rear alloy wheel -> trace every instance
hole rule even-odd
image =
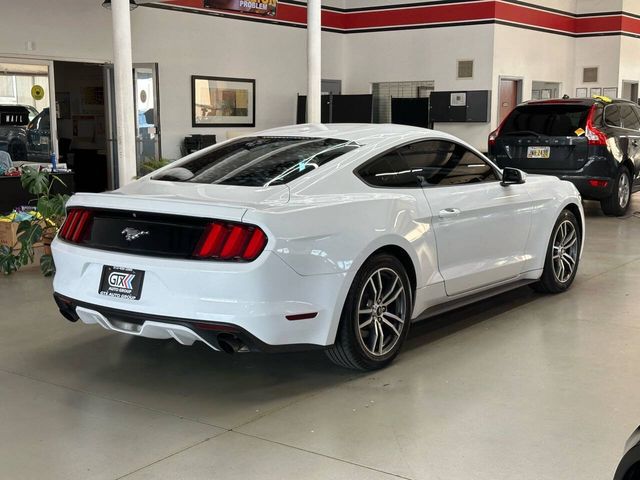
[[[555,224],[547,252],[543,273],[539,281],[531,285],[534,290],[543,293],[560,293],[569,289],[575,278],[579,263],[580,250],[582,244],[580,227],[574,214],[568,210],[564,210]]]
[[[356,275],[344,306],[340,325],[335,344],[326,351],[329,358],[335,363],[343,367],[360,370],[373,370],[385,367],[396,357],[408,332],[412,306],[412,293],[406,272],[401,262],[396,258],[386,253],[371,258]]]
[[[601,207],[604,213],[609,216],[623,216],[629,209],[632,190],[631,176],[627,167],[625,166],[621,166],[613,186],[612,195],[609,197],[601,201]]]

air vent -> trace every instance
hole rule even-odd
[[[461,79],[466,78],[473,78],[473,67],[474,63],[473,60],[459,60],[457,63],[457,77]]]
[[[583,83],[594,83],[598,82],[598,67],[588,67],[583,69]]]

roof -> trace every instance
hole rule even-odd
[[[568,99],[560,99],[538,100],[534,100],[528,101],[523,103],[523,105],[542,105],[555,104],[578,105],[590,106],[596,103],[604,104],[615,103],[620,104],[618,103],[635,104],[632,101],[623,99],[611,99],[611,102],[607,102],[601,98],[570,98]]]
[[[282,127],[266,130],[258,133],[259,136],[293,136],[323,138],[332,138],[357,142],[362,145],[373,143],[380,143],[385,141],[410,140],[423,137],[434,137],[453,140],[458,140],[454,137],[443,132],[416,127],[392,124],[303,124],[292,126]]]

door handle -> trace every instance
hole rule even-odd
[[[461,210],[460,210],[456,208],[448,208],[441,210],[438,215],[440,219],[450,218],[455,217],[461,214]]]

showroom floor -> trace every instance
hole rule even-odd
[[[200,346],[180,347],[178,343],[131,338],[63,320],[54,308],[50,281],[31,271],[0,279],[1,327],[0,356],[0,479],[188,478],[214,479],[387,479],[611,479],[626,440],[640,422],[640,328],[636,298],[640,283],[640,218],[604,218],[594,204],[588,204],[588,244],[574,289],[561,296],[541,296],[524,288],[415,326],[403,353],[389,369],[371,374],[356,374],[330,365],[321,352],[283,355],[221,355]],[[633,206],[640,210],[640,197]]]

